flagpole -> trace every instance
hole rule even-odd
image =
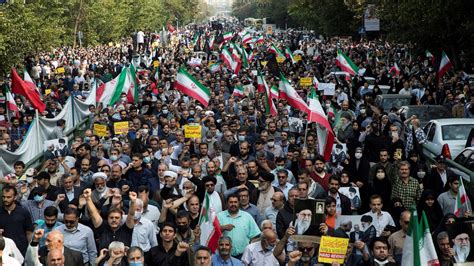
[[[199,226],[202,216],[202,210],[204,207],[204,205],[203,205],[202,204],[201,209],[199,215],[198,224]],[[206,199],[207,191],[207,190],[205,191],[204,200]],[[203,203],[204,204],[204,201]]]

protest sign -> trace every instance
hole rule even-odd
[[[339,238],[326,236],[322,236],[319,249],[318,262],[323,263],[332,263],[334,262],[342,264],[343,263],[347,252],[349,240],[348,238]]]
[[[94,123],[93,128],[93,130],[94,134],[100,137],[106,136],[107,132],[107,126],[102,124]]]
[[[300,86],[305,87],[311,86],[312,84],[312,78],[310,77],[301,77],[300,80]]]
[[[201,126],[199,125],[186,125],[184,126],[185,138],[201,138]]]
[[[115,122],[114,125],[114,130],[115,134],[119,135],[122,134],[127,134],[129,130],[129,123],[127,122]]]

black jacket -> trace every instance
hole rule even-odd
[[[288,202],[284,207],[283,209],[279,210],[276,219],[276,229],[278,236],[279,239],[282,239],[286,232],[286,230],[289,226],[291,221],[293,221],[294,216],[293,212],[294,212],[293,208],[289,206]]]

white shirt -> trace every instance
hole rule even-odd
[[[377,232],[376,236],[379,237],[384,230],[384,228],[388,225],[395,226],[395,224],[392,217],[388,212],[383,211],[382,210],[380,215],[376,215],[378,214],[371,211],[368,212],[363,215],[367,215],[371,216],[373,220],[371,224],[372,226],[373,224],[376,229],[376,233]]]
[[[137,43],[144,43],[144,33],[143,31],[139,31],[138,33],[137,31]]]
[[[14,258],[7,255],[3,255],[5,256],[2,256],[2,265],[15,266],[21,266],[20,262]]]
[[[151,205],[147,205],[147,210],[142,213],[142,217],[146,218],[152,222],[155,227],[157,234],[160,230],[158,226],[158,221],[160,216],[160,212],[158,208],[155,206]]]
[[[24,262],[24,258],[23,256],[12,239],[5,237],[3,237],[5,241],[5,246],[3,250],[3,258],[4,258],[3,262],[5,265],[9,265],[10,264],[6,264],[5,259],[6,256],[8,256],[13,259],[19,263],[18,265],[22,264]]]
[[[151,248],[158,245],[156,234],[155,227],[151,221],[146,218],[142,217],[137,224],[135,224],[132,235],[132,241],[131,246],[137,246],[141,248],[144,252],[148,252]]]
[[[280,266],[278,261],[273,254],[273,250],[269,251],[263,250],[262,246],[260,241],[251,244],[246,247],[241,259],[243,265],[262,266]]]

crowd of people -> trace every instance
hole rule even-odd
[[[128,102],[125,92],[113,106],[90,106],[90,127],[68,143],[63,143],[60,152],[46,151],[44,163],[39,167],[26,169],[25,162],[18,161],[13,165],[14,171],[1,177],[0,249],[4,265],[190,265],[318,265],[318,242],[296,241],[294,235],[330,236],[350,239],[344,262],[331,265],[401,265],[404,243],[413,208],[426,215],[441,265],[469,261],[471,255],[463,249],[470,236],[454,241],[448,238],[447,227],[462,216],[470,217],[470,209],[463,209],[460,215],[454,215],[460,178],[449,170],[442,155],[436,156],[436,163],[428,168],[420,150],[426,136],[417,117],[406,117],[395,108],[384,110],[373,101],[383,91],[378,86],[389,86],[388,94],[412,95],[412,105],[432,104],[445,106],[456,117],[474,117],[474,88],[463,73],[451,71],[440,80],[436,76],[437,66],[428,58],[416,55],[417,47],[378,40],[320,39],[312,33],[290,30],[268,34],[249,31],[255,39],[264,35],[264,42],[243,47],[255,58],[237,74],[222,64],[219,70],[211,71],[210,66],[219,60],[219,45],[225,32],[233,32],[233,42],[239,42],[245,26],[234,21],[223,21],[220,28],[213,23],[187,26],[167,34],[165,42],[162,35],[139,32],[117,44],[78,48],[64,47],[26,57],[25,63],[47,106],[43,116],[53,117],[60,112],[68,97],[85,98],[98,86],[115,78],[124,68],[138,59],[137,76],[139,90],[137,102]],[[324,158],[315,125],[306,122],[307,114],[290,105],[283,99],[274,99],[278,114],[274,116],[266,113],[264,95],[257,92],[256,68],[261,69],[269,86],[278,85],[280,72],[289,80],[303,99],[307,99],[311,88],[299,85],[300,77],[316,77],[321,82],[336,83],[335,94],[330,96],[317,91],[336,138],[331,158]],[[11,117],[4,104],[0,105],[0,148],[14,152],[21,144],[34,118],[34,109],[18,94],[15,99],[21,117]],[[211,91],[210,105],[205,106],[174,88],[173,83],[181,66]],[[211,200],[221,233],[216,252],[201,242],[200,214],[206,196]],[[338,48],[345,52],[363,72],[350,78],[331,75],[338,69],[335,63]],[[307,224],[316,215],[302,211],[295,214],[295,205],[304,200],[322,201],[322,222],[316,226]],[[266,49],[273,43],[282,50],[301,51],[301,60],[277,63],[274,55]],[[183,129],[185,125],[201,125],[201,138],[187,138]],[[361,227],[338,222],[338,216],[360,216]],[[114,122],[128,122],[128,134],[114,134]],[[106,132],[101,137],[94,130],[94,124],[107,125]],[[461,58],[459,69],[472,70],[470,63]],[[188,65],[191,57],[202,57],[199,65]],[[241,86],[245,87],[245,95],[235,95],[233,89]],[[364,77],[374,77],[376,84],[371,88]],[[396,62],[400,68],[400,74],[389,71]],[[62,120],[54,137],[62,138]],[[0,84],[4,89],[10,85],[6,78]],[[211,36],[215,37],[215,46],[209,47]],[[194,36],[201,36],[198,42],[193,42]],[[345,187],[351,196],[341,192]]]

